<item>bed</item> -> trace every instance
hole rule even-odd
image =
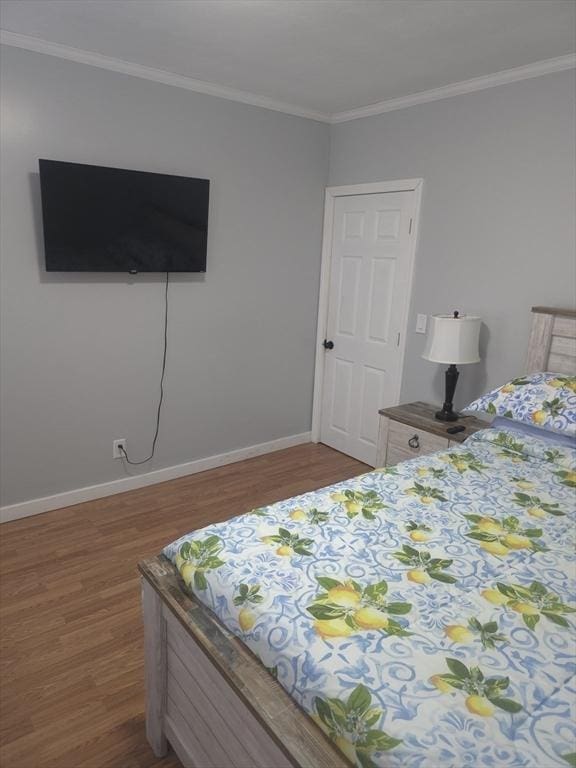
[[[267,507],[190,534],[167,546],[163,554],[140,563],[145,633],[148,738],[156,756],[164,755],[169,741],[185,767],[204,768],[299,766],[305,768],[492,765],[521,767],[575,764],[575,645],[572,624],[576,593],[574,542],[575,451],[567,444],[520,432],[513,425],[483,430],[455,449],[408,462]],[[526,371],[551,370],[572,376],[576,361],[576,312],[534,307]]]

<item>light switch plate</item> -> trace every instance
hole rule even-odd
[[[417,314],[417,320],[415,329],[416,333],[425,334],[427,327],[427,314]]]

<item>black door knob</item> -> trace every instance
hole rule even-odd
[[[334,348],[334,344],[333,341],[324,339],[326,340],[323,341],[323,347],[326,349],[330,350]]]

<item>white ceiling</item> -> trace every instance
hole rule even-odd
[[[572,0],[1,0],[0,27],[8,31],[216,85],[238,90],[300,110],[321,113],[324,117],[473,79],[573,53],[576,48],[576,2]]]

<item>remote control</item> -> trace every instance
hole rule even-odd
[[[459,425],[447,429],[446,432],[449,434],[456,434],[460,432],[465,431],[465,426]]]

